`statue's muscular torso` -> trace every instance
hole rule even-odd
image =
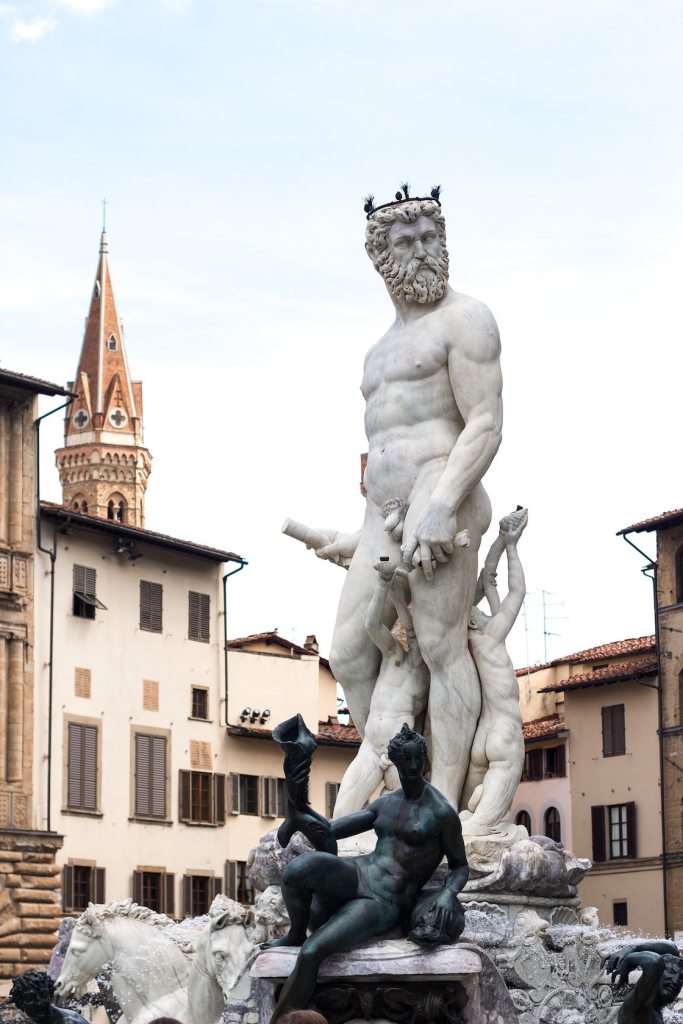
[[[464,427],[463,419],[457,406],[449,374],[448,361],[451,348],[458,345],[458,328],[464,305],[481,304],[450,289],[438,306],[406,324],[397,321],[367,355],[361,389],[366,402],[365,425],[369,448],[365,484],[370,500],[379,506],[388,499],[396,497],[409,498],[422,469],[434,460],[447,459]]]

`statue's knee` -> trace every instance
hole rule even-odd
[[[282,874],[282,884],[294,888],[299,887],[306,874],[306,865],[300,862],[305,860],[305,853],[292,859],[286,866]]]

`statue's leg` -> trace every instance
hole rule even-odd
[[[496,715],[491,714],[486,733],[486,758],[488,767],[478,792],[474,791],[472,802],[473,815],[462,826],[465,834],[480,835],[492,830],[506,819],[521,775],[524,759],[524,745],[518,699],[515,693],[501,693],[495,705]]]
[[[415,631],[423,658],[430,671],[430,688],[425,727],[430,746],[431,782],[457,807],[468,770],[472,745],[481,708],[481,689],[478,674],[467,645],[467,631],[477,578],[477,554],[482,532],[490,518],[490,505],[482,488],[477,488],[477,501],[470,496],[462,505],[458,518],[458,529],[469,529],[470,547],[457,547],[447,563],[437,564],[431,581],[426,579],[421,569],[414,570],[410,576]],[[411,505],[407,517],[418,516],[422,503],[419,496]],[[410,532],[411,521],[406,521],[406,533]]]
[[[366,736],[354,760],[345,772],[335,804],[333,817],[336,819],[364,808],[372,795],[382,781],[384,774],[380,757],[370,745]]]
[[[300,946],[305,942],[309,923],[312,897],[316,894],[324,904],[336,908],[355,897],[358,883],[356,870],[351,863],[328,853],[315,852],[302,854],[290,861],[283,872],[281,892],[290,918],[290,926],[286,935],[263,944],[263,948],[271,948],[279,946]]]
[[[273,1024],[287,1011],[305,1008],[313,995],[320,965],[325,958],[334,953],[343,952],[362,942],[385,933],[398,923],[400,914],[396,907],[383,901],[370,899],[355,899],[340,908],[327,923],[306,940],[300,951],[294,970],[284,986],[271,1021]]]
[[[333,673],[343,690],[353,722],[363,737],[373,690],[379,670],[381,655],[365,630],[365,619],[368,606],[376,587],[377,575],[373,567],[380,555],[387,555],[395,561],[400,561],[399,545],[383,528],[384,521],[379,510],[368,509],[363,534],[347,574],[340,600],[333,636],[329,660]],[[394,609],[388,606],[386,620],[390,627],[395,619]]]

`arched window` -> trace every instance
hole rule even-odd
[[[108,520],[115,520],[115,509],[114,500],[109,500],[107,507],[107,516]]]
[[[678,551],[675,558],[676,578],[676,603],[683,603],[683,546]]]
[[[544,817],[544,834],[549,838],[556,842],[561,842],[561,824],[559,810],[555,807],[551,807],[546,810]]]
[[[83,501],[81,507],[81,511],[84,513],[88,513],[88,505],[86,501]]]
[[[79,510],[79,505],[78,501],[75,501],[73,505],[74,510],[77,511]]]
[[[516,816],[515,821],[516,825],[525,827],[530,836],[532,830],[530,814],[524,810],[520,810]]]
[[[123,500],[120,500],[117,507],[117,517],[118,521],[122,523],[125,522],[125,504]]]
[[[107,343],[107,347],[109,351],[116,351],[117,347],[117,340],[115,335],[111,334],[108,339]]]

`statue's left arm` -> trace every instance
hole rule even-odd
[[[446,466],[411,535],[405,540],[404,559],[415,566],[421,564],[426,576],[432,578],[432,557],[443,562],[454,552],[453,542],[457,529],[457,512],[462,502],[480,481],[489,467],[500,445],[502,434],[502,377],[500,367],[500,342],[497,326],[490,311],[476,300],[467,300],[458,313],[448,359],[448,369],[456,407],[465,424],[450,454]]]
[[[469,871],[459,817],[453,808],[449,807],[441,818],[443,847],[449,870],[444,883],[440,889],[420,901],[412,918],[409,939],[423,945],[430,945],[457,941],[464,928],[464,909],[458,898],[469,877]]]

